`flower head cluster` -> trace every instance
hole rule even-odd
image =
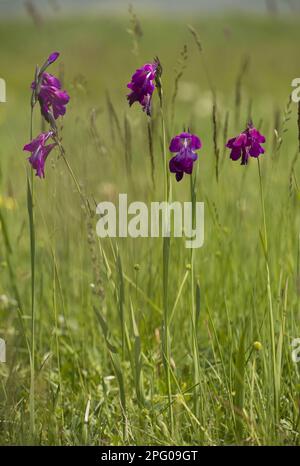
[[[55,121],[59,116],[63,116],[66,111],[66,105],[69,101],[69,97],[66,91],[62,91],[60,81],[54,76],[46,72],[47,68],[59,58],[59,52],[52,52],[40,69],[37,68],[35,79],[31,85],[32,93],[32,97],[31,104],[33,109],[36,103],[39,102],[42,115],[49,124],[51,128],[48,132],[44,132],[40,134],[30,142],[24,146],[23,150],[32,153],[28,159],[33,169],[36,170],[36,175],[41,178],[45,178],[45,173],[44,169],[46,160],[49,154],[54,147],[58,145],[58,134]],[[49,144],[45,144],[51,139],[54,141]]]
[[[183,178],[184,173],[191,174],[193,169],[193,164],[198,158],[197,154],[194,152],[202,147],[201,141],[197,136],[192,134],[188,132],[182,132],[182,133],[174,137],[171,141],[169,148],[170,152],[177,154],[173,157],[172,157],[169,163],[170,172],[176,174],[176,180],[179,181]]]
[[[66,111],[66,105],[69,101],[69,96],[66,91],[62,90],[60,81],[54,76],[46,72],[42,72],[41,79],[37,96],[38,100],[40,104],[41,112],[44,118],[49,122],[50,121],[50,114],[51,112],[55,120],[60,116],[64,115]],[[36,82],[33,82],[31,86],[33,90],[37,88]]]
[[[58,78],[46,72],[49,65],[56,61],[59,56],[59,52],[53,52],[48,58],[45,63],[41,68],[34,82],[32,82],[31,87],[34,97],[33,102],[39,101],[41,112],[46,121],[51,123],[59,117],[64,115],[66,111],[66,105],[69,101],[69,96],[66,91],[61,89],[61,84]]]
[[[46,145],[45,145],[48,140],[53,136],[53,132],[51,131],[46,133],[41,133],[38,137],[34,139],[29,143],[24,146],[23,150],[26,151],[31,152],[31,156],[28,159],[32,167],[32,168],[36,170],[36,176],[39,176],[40,178],[45,177],[44,170],[44,166],[47,158],[52,149],[58,144],[56,142]]]
[[[147,115],[151,116],[151,100],[155,87],[155,80],[157,69],[157,63],[156,62],[150,63],[144,65],[140,68],[136,70],[131,79],[131,82],[126,85],[131,91],[127,96],[128,101],[130,106],[135,102],[139,102],[142,106],[144,112],[145,111]]]
[[[245,131],[241,133],[236,137],[228,140],[226,147],[230,148],[231,150],[230,158],[235,161],[241,159],[241,164],[245,166],[248,162],[249,156],[257,158],[265,152],[261,144],[265,142],[265,137],[254,127],[252,123],[249,123]]]

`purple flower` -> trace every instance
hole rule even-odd
[[[57,143],[53,143],[46,146],[45,144],[49,138],[53,137],[53,132],[51,131],[46,133],[42,133],[36,138],[31,141],[31,142],[24,146],[23,150],[31,152],[31,156],[28,159],[32,167],[32,168],[36,170],[36,176],[39,176],[40,178],[45,177],[44,170],[44,166],[47,158],[52,149],[57,145]]]
[[[197,160],[198,156],[194,151],[200,149],[202,146],[200,139],[196,136],[187,132],[183,132],[172,139],[169,147],[169,151],[177,154],[170,160],[169,165],[170,172],[176,174],[176,180],[179,181],[183,178],[184,173],[191,174],[193,169],[193,163]]]
[[[157,68],[157,63],[147,64],[136,70],[131,79],[131,82],[126,85],[131,91],[127,96],[128,101],[130,106],[135,102],[139,102],[142,106],[143,110],[150,116],[151,114],[151,99],[155,86],[154,82]]]
[[[235,161],[241,158],[241,165],[247,165],[249,156],[257,158],[259,155],[264,153],[265,151],[261,144],[265,142],[265,138],[250,122],[245,131],[241,133],[236,137],[228,140],[226,147],[230,148],[231,150],[230,158]]]
[[[40,78],[40,83],[38,92],[37,96],[40,104],[42,114],[47,121],[49,121],[49,112],[53,113],[54,119],[64,115],[66,111],[66,105],[69,101],[69,96],[66,91],[61,90],[61,84],[59,80],[54,76],[46,72],[44,72]],[[31,85],[32,90],[36,88],[35,81]]]

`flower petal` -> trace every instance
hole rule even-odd
[[[182,147],[182,143],[180,135],[173,137],[170,143],[169,150],[171,152],[176,153],[180,152],[180,151]]]
[[[264,148],[260,146],[260,144],[258,142],[254,141],[251,146],[249,150],[249,155],[253,157],[257,157],[261,154],[265,152]]]
[[[239,147],[233,147],[231,151],[230,158],[234,161],[238,160],[241,156],[242,149]]]
[[[265,143],[265,138],[257,129],[253,127],[254,128],[249,129],[249,133],[251,137],[251,138],[255,139],[258,143]]]
[[[235,140],[233,144],[234,147],[237,147],[246,146],[247,142],[247,135],[245,133],[241,133]]]

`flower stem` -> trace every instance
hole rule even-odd
[[[190,281],[191,289],[191,295],[192,327],[192,347],[194,363],[194,382],[195,386],[194,395],[194,409],[196,417],[199,418],[200,413],[199,408],[200,385],[199,362],[199,353],[197,337],[197,326],[198,322],[195,301],[195,280],[194,261],[195,257],[194,248],[191,248],[190,261],[191,259],[191,283]],[[195,190],[196,183],[197,173],[194,180],[192,173],[190,176],[190,191],[192,207],[192,228],[194,227],[195,219],[196,197],[196,188]]]
[[[33,189],[34,181],[33,170],[31,167],[30,176],[27,171],[27,203],[29,222],[30,244],[31,270],[31,345],[29,357],[30,357],[30,388],[29,401],[30,423],[30,430],[31,442],[34,443],[35,435],[35,236],[34,213],[34,194]],[[31,107],[30,124],[30,140],[32,140],[33,130],[33,107]]]
[[[264,197],[262,180],[260,164],[260,162],[259,158],[257,159],[258,165],[258,169],[260,186],[260,190],[261,202],[263,218],[264,235],[263,240],[264,238],[264,245],[265,253],[267,254],[268,249],[267,232],[266,221],[265,208]]]
[[[173,436],[174,428],[174,421],[172,403],[171,373],[170,362],[170,336],[169,321],[168,298],[168,282],[169,268],[170,246],[170,235],[168,221],[168,213],[166,208],[164,221],[165,223],[165,229],[169,232],[163,239],[163,325],[162,346],[163,360],[166,374],[166,378],[169,410],[169,418],[171,434]],[[161,86],[160,93],[160,103],[161,123],[163,147],[164,177],[164,194],[165,202],[171,202],[171,188],[166,149],[166,133],[163,106],[163,91]]]
[[[274,320],[271,286],[270,271],[269,265],[268,246],[266,219],[264,197],[262,178],[259,158],[258,160],[258,170],[260,186],[261,204],[262,208],[264,233],[262,239],[264,251],[266,267],[267,279],[267,286],[269,317],[269,321],[270,329],[272,365],[273,387],[274,391],[273,395],[274,399],[274,417],[275,427],[277,426],[279,419],[279,387],[277,374],[276,355],[275,337]]]

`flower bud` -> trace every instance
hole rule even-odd
[[[253,343],[253,348],[257,351],[261,351],[263,348],[262,344],[260,343],[262,342],[256,341]]]

